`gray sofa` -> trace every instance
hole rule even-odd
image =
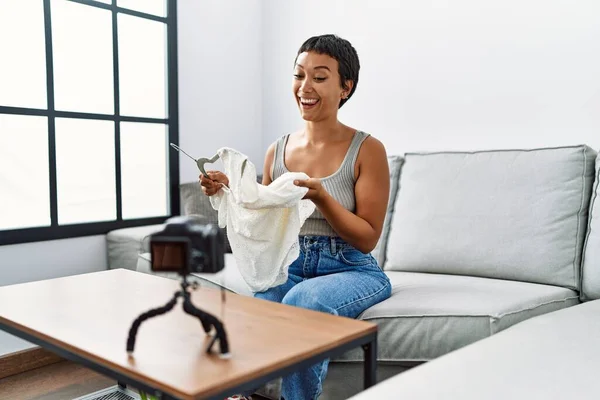
[[[400,399],[423,400],[455,399],[466,400],[516,400],[520,399],[559,400],[569,399],[588,400],[598,400],[600,391],[598,372],[600,368],[600,299],[531,318],[490,337],[467,346],[396,376],[354,396],[351,400],[395,400]]]
[[[379,327],[378,359],[380,380],[487,338],[525,320],[576,305],[582,302],[600,298],[600,200],[595,202],[599,183],[597,153],[589,147],[583,145],[555,148],[466,152],[413,153],[389,157],[391,192],[383,233],[374,254],[394,285],[391,298],[365,311],[359,318],[377,323]],[[110,268],[124,267],[150,273],[147,246],[142,238],[158,227],[110,232],[107,236]],[[361,351],[353,351],[345,354],[332,362],[322,398],[329,399],[347,398],[361,389]],[[204,285],[221,286],[241,294],[250,294],[235,265],[232,255],[227,254],[225,271],[214,275],[197,275]],[[198,188],[198,193],[181,201],[208,203]]]

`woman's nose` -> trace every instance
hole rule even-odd
[[[306,93],[306,92],[310,92],[312,89],[312,85],[309,79],[304,79],[301,84],[300,89],[300,91]]]

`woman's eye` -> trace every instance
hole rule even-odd
[[[326,80],[326,78],[322,77],[315,77],[315,79],[314,77],[315,81],[320,82],[322,82]]]
[[[302,79],[303,77],[302,75],[298,74],[294,74],[294,78],[297,79]]]

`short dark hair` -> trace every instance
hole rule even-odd
[[[303,43],[298,51],[295,62],[301,53],[311,51],[320,54],[325,54],[333,58],[338,61],[338,72],[340,76],[340,84],[342,88],[347,89],[346,83],[347,79],[353,81],[353,86],[347,98],[340,101],[338,109],[351,97],[356,89],[358,82],[360,65],[358,55],[355,49],[350,42],[333,34],[324,34],[326,35],[315,36],[310,38]]]

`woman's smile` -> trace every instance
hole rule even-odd
[[[303,110],[309,110],[315,108],[316,106],[320,101],[320,100],[316,98],[298,97],[301,106]]]

